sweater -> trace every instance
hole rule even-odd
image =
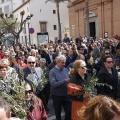
[[[66,84],[67,86],[66,81],[66,79],[69,78],[68,71],[66,68],[63,68],[61,71],[56,65],[54,68],[50,70],[49,74],[49,78],[51,86],[51,94],[58,96],[63,96],[67,95],[67,89]]]

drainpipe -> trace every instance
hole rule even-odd
[[[80,31],[79,20],[79,9],[78,12],[78,33],[80,37]]]
[[[113,0],[111,2],[111,36],[113,37],[114,30],[113,23]]]
[[[102,4],[102,0],[101,1],[101,27],[102,35],[102,39],[104,37],[103,34],[103,10],[102,6],[103,8]]]
[[[104,1],[103,4],[103,33],[106,33],[105,32],[105,20],[104,7]],[[103,35],[104,35],[105,34],[103,34]]]

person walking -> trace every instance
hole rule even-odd
[[[103,59],[104,65],[104,67],[99,71],[98,76],[98,83],[101,83],[106,84],[108,85],[101,86],[97,86],[97,90],[98,94],[106,95],[114,99],[117,99],[117,92],[118,78],[117,70],[113,67],[113,60],[111,56],[108,56]],[[110,86],[113,88],[108,87]]]
[[[56,66],[52,69],[50,70],[49,74],[49,78],[51,86],[51,92],[53,103],[54,108],[56,117],[56,120],[61,120],[61,112],[63,106],[65,113],[65,120],[71,120],[71,101],[67,93],[67,88],[66,86],[68,82],[70,79],[68,74],[68,70],[65,68],[66,58],[65,56],[61,55],[60,55],[56,57]]]
[[[83,89],[84,85],[84,81],[86,78],[85,73],[86,75],[86,63],[82,60],[76,60],[74,63],[74,69],[70,72],[72,77],[71,78],[67,86],[68,90],[68,95],[69,93],[71,100],[72,98],[72,120],[81,120],[80,117],[77,112],[79,111],[82,106],[85,106],[88,101],[88,99],[89,95],[87,93],[86,95]]]

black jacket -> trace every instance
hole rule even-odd
[[[84,85],[84,81],[81,76],[77,73],[75,73],[70,80],[69,84],[70,83],[72,83],[82,86]],[[81,103],[84,99],[82,94],[81,96],[70,96],[71,99],[75,101],[80,101]]]
[[[49,54],[47,54],[45,58],[46,60],[46,64],[48,65],[52,62],[49,56]]]
[[[27,81],[28,81],[27,78],[30,73],[31,75],[31,70],[27,67],[23,69],[24,76],[24,80]]]
[[[117,70],[114,68],[112,68],[112,75],[110,74],[106,68],[107,67],[104,67],[99,71],[98,76],[98,83],[105,83],[113,87],[112,88],[111,90],[110,87],[106,86],[107,85],[101,86],[97,86],[97,93],[100,94],[106,95],[115,99],[117,98],[117,91],[118,81],[118,77]]]

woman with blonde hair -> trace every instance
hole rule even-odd
[[[71,100],[72,98],[72,120],[81,120],[80,117],[79,115],[78,117],[78,112],[81,107],[85,105],[86,105],[86,104],[88,101],[88,95],[86,94],[85,93],[83,89],[84,85],[84,79],[86,79],[85,75],[86,73],[86,63],[82,60],[76,60],[74,63],[73,67],[75,68],[70,71],[72,78],[71,76],[70,82],[67,86],[68,90],[68,95],[69,93]]]
[[[78,114],[79,114],[79,115],[81,118],[81,120],[120,120],[120,104],[111,98],[110,98],[106,96],[101,95],[97,96],[93,98],[88,102],[86,106],[82,107]]]

